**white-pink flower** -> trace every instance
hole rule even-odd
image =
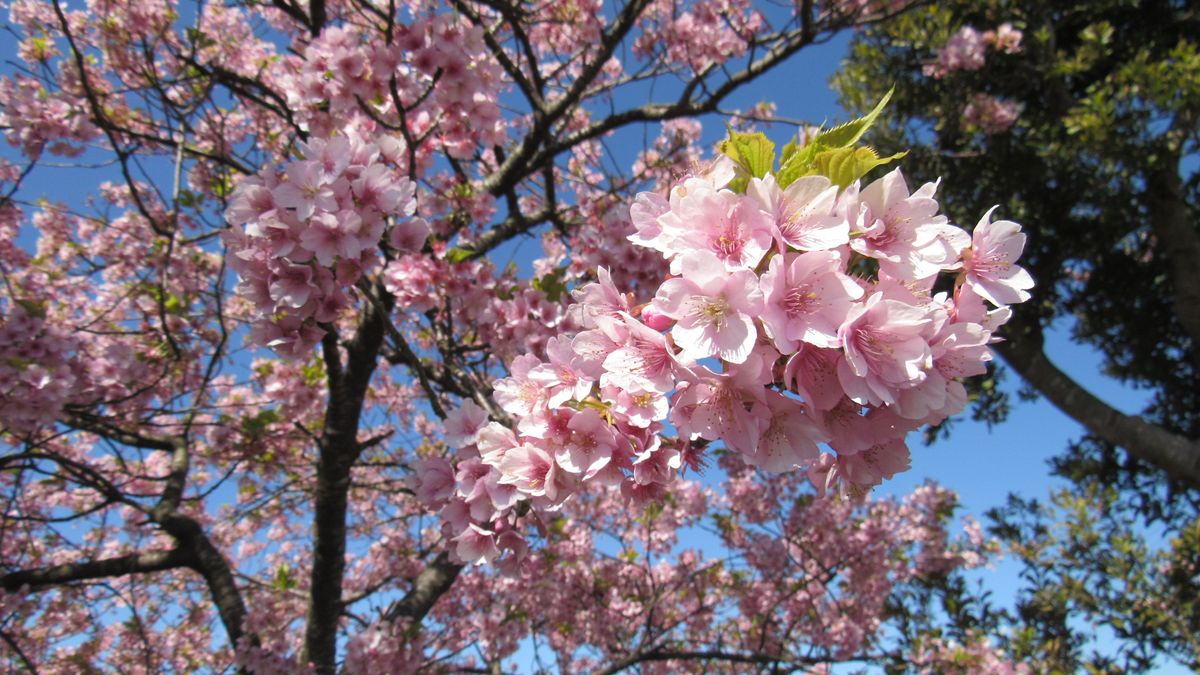
[[[918,385],[924,378],[926,371],[932,367],[932,354],[927,340],[931,335],[932,318],[927,310],[894,300],[886,300],[882,293],[876,292],[861,305],[851,308],[846,321],[838,331],[845,357],[839,364],[838,375],[843,387],[849,396],[861,403],[894,403],[894,391]]]
[[[997,207],[992,207],[981,219],[972,233],[970,249],[964,254],[964,270],[966,274],[966,285],[982,297],[997,306],[1023,302],[1031,297],[1027,290],[1034,286],[1034,281],[1027,271],[1015,264],[1024,247],[1026,237],[1018,224],[1007,220],[990,222],[991,215]]]
[[[557,466],[555,460],[547,453],[537,446],[525,443],[509,451],[501,462],[499,468],[503,476],[499,482],[515,486],[517,490],[532,496],[544,496],[553,502],[558,499],[557,478]]]
[[[891,276],[900,279],[926,279],[944,270],[955,269],[960,264],[958,254],[968,243],[968,235],[961,229],[948,224],[945,216],[937,214],[938,204],[933,197],[938,184],[928,183],[910,195],[902,174],[897,168],[869,185],[860,192],[861,213],[860,236],[850,242],[855,251],[878,260],[881,269]]]
[[[560,467],[569,473],[582,474],[585,480],[594,476],[611,461],[617,445],[617,438],[613,429],[594,408],[587,408],[574,415],[568,425],[571,434],[564,447],[556,451],[555,458]]]
[[[490,562],[499,556],[499,550],[496,545],[494,532],[470,523],[465,531],[452,539],[456,543],[455,552],[457,557],[467,564],[481,565]]]
[[[448,413],[444,422],[446,442],[452,447],[456,448],[474,444],[478,438],[479,433],[488,422],[488,416],[485,410],[470,400],[464,400],[461,406],[452,410]]]
[[[758,277],[750,270],[729,271],[716,255],[708,251],[692,251],[681,257],[682,277],[671,279],[663,283],[653,301],[656,310],[677,321],[670,332],[676,344],[684,350],[683,358],[692,360],[715,356],[730,363],[741,363],[746,360],[758,337],[753,318],[762,312],[763,296],[758,284]]]
[[[761,278],[761,286],[764,296],[764,309],[760,317],[779,351],[786,355],[795,351],[801,341],[821,347],[839,347],[838,330],[854,300],[862,297],[864,289],[842,272],[845,263],[838,251],[812,251],[798,255],[790,254],[778,255],[771,259],[767,270]]]
[[[777,473],[808,465],[819,456],[817,443],[829,440],[808,415],[803,404],[774,391],[767,391],[765,410],[759,414],[768,420],[753,451],[744,454],[746,461],[769,472]]]
[[[636,388],[666,393],[673,388],[676,360],[663,335],[638,321],[623,311],[620,316],[627,330],[627,338],[622,346],[609,354],[602,364],[605,372],[600,381],[602,386],[611,384],[625,389]]]
[[[672,205],[672,209],[657,219],[667,231],[674,230],[679,233],[670,243],[668,253],[672,260],[672,272],[680,273],[681,257],[689,251],[706,251],[712,253],[728,270],[749,269],[757,265],[772,243],[771,221],[768,215],[761,211],[754,200],[728,190],[716,189],[700,181],[688,181],[689,188],[685,195]]]
[[[774,234],[781,252],[790,247],[804,251],[832,249],[849,243],[849,222],[838,210],[838,189],[824,176],[808,176],[799,178],[782,191],[771,174],[764,178],[751,180],[747,194],[758,202],[761,209],[774,217]]]
[[[335,194],[322,169],[322,165],[315,161],[303,161],[292,164],[286,171],[288,181],[278,185],[273,192],[275,203],[283,208],[294,208],[298,217],[303,220],[310,218],[318,209],[327,212],[337,211],[338,207]]]

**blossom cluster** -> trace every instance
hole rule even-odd
[[[1020,107],[1016,102],[997,98],[982,92],[975,94],[963,109],[962,118],[964,125],[978,127],[984,134],[991,135],[1006,132],[1015,122],[1020,112]]]
[[[48,92],[41,83],[30,77],[18,75],[12,78],[0,78],[0,129],[5,129],[5,136],[10,145],[21,148],[25,155],[32,158],[40,156],[48,143],[50,154],[72,157],[83,153],[83,144],[99,135],[99,131],[82,110],[79,100],[64,92]]]
[[[1014,264],[1025,243],[1018,224],[992,220],[988,211],[970,234],[940,216],[933,182],[911,192],[898,169],[861,188],[857,181],[842,189],[822,175],[803,176],[784,187],[770,174],[747,181],[744,192],[730,189],[735,166],[725,157],[704,174],[686,179],[668,194],[640,193],[629,211],[638,245],[661,252],[671,271],[650,302],[636,307],[601,268],[597,281],[576,290],[570,313],[581,331],[551,339],[544,359],[528,353],[513,360],[509,376],[495,383],[495,400],[516,422],[515,431],[491,421],[482,409],[469,401],[447,419],[446,439],[462,459],[455,468],[446,460],[431,460],[418,472],[419,497],[442,510],[460,557],[473,562],[497,556],[498,517],[524,499],[536,509],[555,509],[586,483],[615,486],[637,501],[658,499],[700,447],[718,440],[747,463],[769,472],[806,468],[817,489],[862,492],[908,467],[909,451],[904,436],[922,425],[935,424],[960,411],[968,398],[961,379],[985,373],[994,332],[1010,315],[1007,304],[1024,301],[1033,285],[1027,271]]]
[[[939,49],[936,60],[924,66],[924,75],[940,79],[957,70],[979,70],[984,66],[988,46],[1003,53],[1013,54],[1020,51],[1023,33],[1008,23],[1004,23],[994,30],[981,32],[970,26],[964,26],[952,36],[943,47]]]
[[[756,34],[767,26],[766,19],[745,0],[710,0],[681,8],[676,2],[660,1],[651,4],[647,15],[655,26],[648,26],[645,32],[634,44],[635,54],[644,57],[665,46],[665,54],[670,63],[687,64],[694,72],[702,72],[707,68],[724,63],[743,54]]]
[[[428,236],[428,223],[414,216],[416,205],[414,183],[399,170],[405,150],[404,141],[383,134],[367,142],[351,127],[338,136],[311,139],[300,145],[301,157],[277,171],[270,166],[239,184],[226,216],[230,223],[245,228],[225,231],[224,238],[232,253],[229,264],[241,276],[237,292],[258,307],[259,315],[254,327],[254,341],[271,347],[284,356],[302,357],[308,353],[324,333],[318,324],[333,322],[351,302],[354,286],[363,274],[378,266],[384,234],[391,249],[399,252],[419,250]]]
[[[301,119],[316,133],[328,133],[328,121],[360,114],[361,109],[372,111],[375,116],[407,115],[414,137],[431,131],[448,154],[460,159],[469,158],[481,142],[486,148],[504,141],[506,123],[502,120],[494,93],[500,86],[500,68],[489,55],[481,28],[456,21],[450,16],[439,16],[395,26],[396,38],[385,43],[367,41],[357,29],[336,27],[326,30],[304,50],[304,55],[288,63],[292,71],[283,77],[293,107],[304,112]]]
[[[8,307],[7,315],[0,313],[0,426],[13,430],[26,431],[40,424],[51,422],[76,390],[76,374],[73,360],[69,357],[78,347],[74,338],[65,330],[46,322],[38,308],[17,302]]]

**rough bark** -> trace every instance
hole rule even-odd
[[[464,566],[450,562],[449,556],[443,552],[421,571],[413,583],[412,588],[406,596],[390,607],[385,616],[388,621],[395,621],[400,618],[406,618],[419,623],[442,595],[449,590]]]
[[[11,592],[26,586],[31,593],[51,587],[85,581],[143,573],[171,570],[189,566],[192,558],[180,548],[164,551],[155,551],[131,554],[112,558],[78,562],[16,571],[0,576],[0,587]]]
[[[313,561],[310,578],[310,598],[301,660],[311,663],[320,674],[335,673],[337,654],[337,633],[343,605],[342,595],[345,570],[346,522],[351,470],[362,449],[357,437],[366,394],[383,343],[385,318],[380,312],[389,309],[368,305],[354,338],[346,346],[346,363],[342,364],[337,341],[331,334],[323,343],[329,394],[323,431],[319,445],[316,466],[316,490],[314,502]]]

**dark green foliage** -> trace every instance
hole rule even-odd
[[[939,192],[944,209],[957,224],[969,226],[998,201],[997,217],[1021,222],[1029,236],[1023,263],[1037,281],[1033,300],[1020,307],[1008,336],[1016,346],[1041,350],[1044,330],[1055,320],[1067,320],[1075,338],[1102,353],[1105,374],[1152,394],[1144,421],[1194,443],[1200,435],[1200,346],[1182,316],[1200,309],[1175,304],[1180,286],[1200,278],[1200,259],[1187,261],[1184,271],[1168,266],[1162,221],[1164,177],[1181,183],[1172,205],[1185,213],[1183,234],[1200,238],[1200,9],[1195,2],[1108,0],[1068,2],[962,0],[927,4],[859,35],[835,84],[848,108],[866,112],[894,83],[896,93],[867,139],[881,153],[910,150],[904,166],[911,185],[945,176]],[[1042,672],[1122,672],[1147,670],[1165,656],[1200,669],[1200,575],[1200,491],[1104,439],[1103,419],[1079,419],[1092,432],[1054,459],[1052,469],[1075,487],[1053,495],[1048,504],[1016,497],[992,514],[994,531],[1023,562],[1025,586],[1013,616],[989,608],[977,613],[988,631],[1005,624],[1015,631],[1007,646]],[[985,67],[932,79],[921,70],[961,25],[989,31],[1007,21],[1025,33],[1020,54],[988,51]],[[1019,121],[1006,132],[989,135],[963,120],[963,107],[979,92],[1021,105]],[[991,423],[1003,421],[1009,403],[990,377],[974,383],[975,415]],[[1112,637],[1097,654],[1092,638],[1095,626]]]

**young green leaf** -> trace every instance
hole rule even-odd
[[[828,177],[830,181],[842,188],[847,187],[851,183],[860,178],[875,167],[889,163],[904,156],[908,152],[902,152],[886,157],[879,157],[875,151],[867,147],[841,148],[822,152],[815,159],[816,173]]]
[[[894,85],[867,115],[855,120],[848,122],[828,131],[817,135],[813,142],[832,148],[843,148],[848,147],[857,142],[862,136],[873,124],[891,97],[895,89]]]
[[[735,161],[749,176],[761,178],[771,171],[775,163],[775,145],[761,132],[748,133],[742,132],[736,132],[730,129],[728,139],[722,142],[719,150]]]

